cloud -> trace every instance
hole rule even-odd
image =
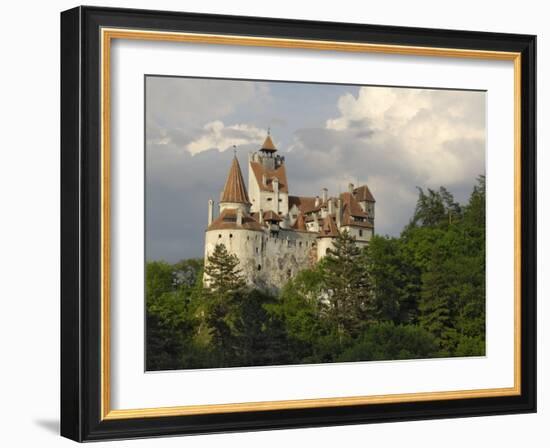
[[[390,157],[400,165],[406,163],[407,168],[428,184],[461,182],[473,166],[477,169],[484,164],[485,132],[485,94],[481,92],[374,87],[362,87],[357,97],[348,94],[341,97],[338,102],[340,116],[327,120],[326,128],[331,130],[350,133],[362,144],[377,148],[381,156]]]
[[[368,184],[376,199],[376,228],[379,233],[398,234],[409,219],[414,209],[417,195],[416,186],[434,188],[444,185],[456,192],[458,200],[465,201],[478,175],[485,172],[485,94],[481,92],[365,87],[361,87],[357,95],[343,94],[338,101],[339,115],[327,119],[324,128],[295,130],[293,143],[288,148],[287,166],[291,191],[315,195],[324,187],[329,188],[331,195],[346,190],[349,181],[357,185]]]
[[[146,80],[146,116],[148,125],[154,125],[169,132],[173,129],[195,129],[214,119],[221,119],[232,114],[238,107],[255,102],[259,104],[270,101],[269,90],[266,85],[257,83],[195,78],[160,77],[148,76]]]
[[[174,261],[183,258],[202,256],[208,198],[218,200],[231,162],[232,152],[226,150],[236,144],[245,180],[248,170],[245,154],[258,149],[265,136],[265,127],[270,124],[280,154],[285,155],[290,195],[317,195],[326,186],[332,196],[347,190],[348,183],[368,184],[376,199],[376,233],[397,235],[410,218],[415,206],[417,195],[416,186],[435,188],[445,184],[460,201],[466,201],[477,176],[485,171],[485,93],[441,90],[344,86],[169,78],[155,78],[151,86],[148,79],[146,122],[146,225],[147,258]],[[284,118],[286,126],[279,126],[266,115]]]
[[[260,145],[266,134],[266,130],[257,128],[257,127],[245,124],[235,124],[226,127],[222,121],[217,120],[207,123],[203,128],[203,132],[195,139],[186,145],[186,149],[193,155],[211,149],[216,149],[220,152],[224,151],[234,145],[237,146],[250,145],[255,143]]]

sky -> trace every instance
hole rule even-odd
[[[322,188],[328,188],[330,196],[346,190],[350,182],[357,186],[367,184],[376,199],[375,230],[377,234],[397,236],[412,216],[418,195],[417,188],[438,188],[445,185],[462,204],[467,201],[478,176],[485,173],[486,119],[486,92],[389,87],[147,76],[145,81],[146,108],[145,112],[146,142],[146,259],[172,261],[203,256],[208,199],[218,200],[226,178],[235,145],[245,181],[248,179],[248,153],[259,149],[269,129],[279,153],[285,156],[290,195],[320,195]]]

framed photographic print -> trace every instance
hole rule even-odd
[[[532,412],[536,412],[536,347],[535,36],[88,7],[80,7],[61,13],[62,326],[61,331],[61,435],[79,441]]]

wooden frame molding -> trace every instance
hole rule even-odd
[[[102,168],[102,274],[101,349],[102,419],[142,418],[267,410],[296,409],[388,403],[403,403],[419,401],[511,396],[521,394],[521,370],[520,366],[521,350],[521,267],[519,261],[521,257],[521,114],[521,54],[517,52],[506,52],[428,47],[421,47],[309,40],[263,38],[239,36],[146,31],[142,30],[103,28],[101,32],[102,90],[102,136],[101,140]],[[110,301],[110,138],[110,66],[111,44],[114,39],[194,43],[201,44],[266,47],[328,51],[360,52],[405,55],[514,61],[514,151],[515,156],[514,204],[515,212],[514,233],[515,271],[514,312],[514,387],[500,388],[384,395],[236,403],[212,405],[198,405],[117,410],[110,407]]]
[[[527,35],[265,18],[80,6],[61,13],[61,398],[61,435],[77,441],[84,441],[222,432],[292,428],[536,412],[537,384],[537,338],[536,300],[537,296],[536,159],[536,36]],[[514,344],[513,387],[412,393],[201,405],[188,405],[135,409],[113,409],[111,377],[111,205],[111,91],[112,43],[121,40],[178,42],[195,44],[340,52],[507,61],[513,63],[514,133]]]

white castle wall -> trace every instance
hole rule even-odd
[[[322,259],[326,255],[328,250],[333,248],[333,239],[331,238],[326,237],[324,238],[318,238],[317,259],[318,261]]]
[[[360,228],[348,226],[342,226],[340,231],[347,231],[351,236],[355,237],[357,243],[367,243],[372,237],[373,233],[373,229],[367,228]]]
[[[243,275],[247,283],[273,290],[278,289],[299,271],[313,266],[317,259],[317,236],[312,233],[280,230],[277,235],[272,235],[267,231],[255,231],[240,229],[230,230],[212,230],[206,232],[205,261],[212,252],[217,244],[224,244],[228,251],[236,255],[239,259]]]

